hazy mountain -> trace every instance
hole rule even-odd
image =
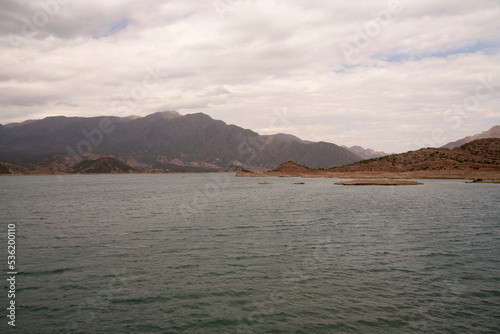
[[[358,156],[347,150],[334,144],[321,142],[308,144],[293,140],[284,140],[274,136],[262,136],[250,130],[227,124],[201,113],[182,116],[173,111],[155,113],[141,118],[99,117],[88,118],[59,116],[47,118],[26,124],[21,124],[11,128],[3,128],[0,132],[0,162],[46,164],[53,161],[63,159],[70,154],[77,162],[90,157],[94,159],[105,156],[114,156],[124,161],[133,159],[141,163],[148,164],[153,168],[173,170],[184,170],[188,167],[194,170],[214,170],[229,169],[233,166],[249,169],[263,168],[271,169],[286,161],[290,160],[314,168],[340,166],[362,160]]]
[[[342,146],[360,157],[364,159],[369,159],[386,156],[390,154],[380,151],[376,151],[370,148],[366,149],[360,146],[355,146],[349,147],[342,145]]]
[[[498,126],[494,126],[488,130],[476,135],[466,137],[442,146],[442,148],[448,148],[452,149],[463,145],[474,140],[488,138],[500,138],[500,125],[496,125]]]

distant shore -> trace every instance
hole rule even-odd
[[[500,181],[500,173],[497,171],[471,171],[467,170],[459,171],[425,171],[403,172],[374,172],[335,172],[315,170],[310,170],[312,171],[295,173],[291,172],[277,172],[273,171],[262,173],[247,172],[241,171],[236,173],[236,177],[289,177],[312,178],[333,178],[356,179],[456,179],[473,180],[479,178]]]
[[[290,177],[313,178],[334,178],[357,179],[458,179],[473,180],[477,179],[494,180],[500,180],[500,170],[498,167],[477,169],[464,167],[459,169],[457,168],[450,169],[430,170],[394,171],[381,169],[367,170],[344,170],[344,168],[318,169],[314,169],[299,165],[292,162],[287,162],[270,171],[262,172],[240,171],[236,173],[236,177]]]
[[[479,172],[465,171],[447,172],[443,171],[439,172],[428,172],[424,171],[416,172],[403,172],[399,173],[391,172],[331,172],[312,170],[309,172],[291,173],[287,172],[278,172],[272,171],[261,173],[244,171],[232,172],[167,172],[159,171],[112,173],[57,173],[46,171],[15,172],[8,174],[0,174],[0,176],[60,176],[83,175],[161,175],[165,174],[174,175],[212,174],[213,173],[236,174],[236,177],[279,177],[320,178],[360,179],[367,180],[378,180],[382,179],[387,180],[424,179],[460,179],[467,180],[484,179],[484,181],[478,183],[500,184],[500,173],[496,172],[487,172],[483,171]]]
[[[376,179],[358,179],[351,181],[343,181],[335,183],[336,185],[355,186],[371,186],[375,185],[390,186],[423,185],[423,183],[415,181],[403,180]]]
[[[36,173],[38,172],[30,173],[18,173],[4,174],[0,174],[0,178],[2,176],[67,176],[90,175],[187,175],[210,174],[235,174],[235,172],[219,172],[216,171],[212,172],[132,172],[114,173],[116,172],[110,173]]]

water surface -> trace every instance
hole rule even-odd
[[[333,186],[337,179],[272,178],[273,185],[259,185],[260,178],[237,178],[228,174],[187,175],[8,176],[0,178],[2,219],[4,231],[9,223],[16,223],[18,252],[17,301],[17,331],[26,333],[406,333],[500,333],[500,186],[492,184],[465,184],[463,180],[423,180],[424,186],[391,187],[386,186],[356,187]],[[7,287],[4,282],[3,300],[5,305]],[[6,246],[6,233],[2,232],[2,243]],[[9,327],[5,318],[0,328]]]

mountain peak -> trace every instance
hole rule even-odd
[[[182,117],[182,115],[175,111],[169,110],[165,110],[167,111],[161,111],[151,114],[144,117],[150,120],[169,119],[173,119],[178,117]]]

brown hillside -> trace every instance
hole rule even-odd
[[[238,176],[288,176],[311,177],[383,178],[387,177],[392,178],[468,178],[483,177],[500,178],[500,139],[496,138],[475,140],[456,149],[428,148],[362,161],[342,167],[318,170],[314,169],[308,169],[290,162],[281,165],[276,170],[267,172],[263,174],[239,173]]]
[[[281,172],[285,173],[289,172],[291,173],[304,172],[311,171],[312,169],[305,166],[296,164],[291,161],[289,161],[282,164],[275,169],[274,172]]]
[[[339,168],[329,169],[338,172],[378,171],[391,172],[433,171],[474,170],[495,170],[500,171],[500,139],[482,139],[471,142],[455,149],[427,148],[400,154],[396,154],[385,157],[367,160]]]

